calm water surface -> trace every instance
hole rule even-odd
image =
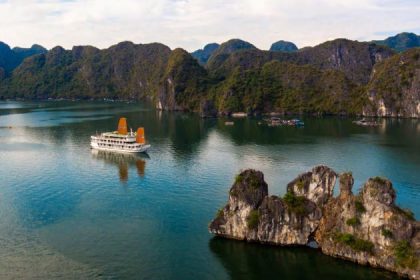
[[[349,119],[328,118],[320,119],[305,119],[305,128],[278,127],[271,128],[258,125],[258,120],[246,119],[235,121],[235,126],[225,126],[222,119],[201,119],[195,115],[157,112],[146,105],[116,103],[49,102],[0,102],[0,279],[30,278],[101,279],[262,279],[270,277],[281,279],[381,279],[392,279],[394,275],[325,256],[314,250],[303,248],[279,248],[213,238],[207,231],[207,225],[219,208],[226,203],[228,190],[236,173],[243,168],[256,168],[263,171],[271,194],[284,195],[286,184],[296,176],[317,164],[327,164],[339,172],[352,170],[356,189],[371,176],[385,176],[392,180],[398,193],[397,203],[403,207],[411,208],[418,218],[420,214],[420,122],[413,120],[384,120],[380,127],[366,128],[353,125]],[[148,156],[128,156],[90,151],[89,137],[96,132],[114,130],[120,116],[125,116],[134,129],[140,124],[145,127],[147,140],[153,144]]]

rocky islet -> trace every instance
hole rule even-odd
[[[229,192],[229,202],[219,210],[216,217],[209,225],[210,232],[218,236],[235,239],[278,245],[306,245],[315,241],[320,249],[325,254],[359,263],[389,270],[413,279],[418,279],[420,275],[418,267],[420,250],[420,225],[409,210],[402,209],[395,204],[396,193],[389,180],[379,177],[370,178],[362,187],[358,194],[353,194],[352,189],[354,181],[351,172],[339,174],[327,166],[316,166],[312,170],[302,174],[288,184],[286,196],[282,197],[268,195],[268,187],[261,172],[254,170],[245,170],[238,174]],[[337,197],[333,197],[333,191],[338,179],[340,191]]]

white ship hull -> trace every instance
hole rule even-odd
[[[110,133],[103,133],[99,135],[91,136],[91,140],[90,144],[91,148],[99,150],[106,151],[124,153],[144,153],[152,146],[145,143],[138,143],[136,140],[135,134],[131,133],[126,135],[122,135],[112,132]]]
[[[95,143],[91,143],[91,148],[94,149],[98,150],[114,152],[123,153],[144,153],[152,146],[147,144],[141,146],[129,149],[122,148],[116,147],[102,147]]]

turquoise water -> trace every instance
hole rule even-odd
[[[207,225],[219,208],[226,203],[228,190],[236,173],[243,168],[255,168],[263,171],[271,194],[284,195],[286,184],[298,174],[317,164],[327,164],[339,172],[352,170],[356,189],[371,176],[385,176],[392,180],[398,193],[397,203],[403,207],[411,208],[418,218],[420,214],[420,124],[417,120],[383,120],[381,127],[365,128],[353,125],[349,119],[329,118],[305,118],[305,128],[280,127],[272,128],[258,125],[258,120],[249,119],[235,120],[235,126],[224,126],[224,119],[201,119],[193,114],[157,112],[146,104],[62,102],[0,102],[0,279],[22,278],[111,279],[261,279],[271,277],[287,279],[318,279],[322,277],[346,279],[392,279],[394,275],[325,256],[312,249],[271,247],[213,238],[207,231]],[[147,139],[153,145],[148,156],[128,156],[90,151],[89,137],[96,132],[114,130],[120,116],[125,116],[134,128],[140,125],[145,126]]]

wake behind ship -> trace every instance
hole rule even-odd
[[[92,149],[128,153],[138,153],[147,152],[151,145],[147,144],[145,137],[145,132],[143,127],[138,128],[135,133],[132,131],[128,132],[127,126],[127,122],[126,118],[120,118],[117,131],[100,133],[100,135],[95,135],[91,136],[91,142],[90,144]]]

